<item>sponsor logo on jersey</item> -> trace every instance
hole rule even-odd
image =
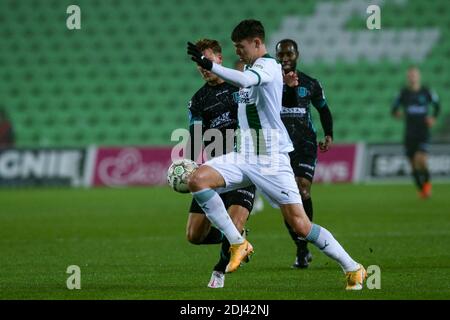
[[[211,127],[215,128],[218,127],[224,123],[226,123],[232,121],[230,118],[230,112],[225,112],[227,113],[222,114],[211,121]]]
[[[427,113],[426,106],[422,105],[410,105],[409,107],[408,105],[407,112],[409,114],[423,114]]]
[[[234,99],[236,103],[250,104],[254,103],[254,100],[256,99],[252,99],[250,96],[250,90],[246,89],[242,89],[238,91],[240,92],[233,93],[233,99]]]
[[[295,107],[297,108],[292,108],[282,107],[281,113],[284,114],[305,114],[307,113],[306,108],[301,108]]]

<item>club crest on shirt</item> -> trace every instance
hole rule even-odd
[[[306,87],[299,87],[298,90],[298,95],[302,98],[306,97],[308,95],[308,91]]]
[[[419,103],[422,104],[426,104],[426,100],[427,100],[425,96],[424,95],[420,95],[419,98]]]

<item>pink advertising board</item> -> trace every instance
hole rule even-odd
[[[171,163],[171,147],[144,147],[110,148],[98,147],[93,172],[93,186],[127,186],[162,185],[166,184],[166,172]]]
[[[359,171],[361,156],[360,158],[362,145],[350,144],[348,145],[333,145],[329,151],[323,153],[319,151],[318,154],[318,161],[315,173],[314,182],[332,183],[341,182],[351,182],[359,180]]]
[[[126,186],[166,185],[166,173],[168,168],[171,163],[171,147],[99,147],[96,151],[93,161],[91,186],[109,186],[113,187]],[[358,159],[359,149],[363,146],[355,145],[334,145],[328,152],[324,153],[319,152],[314,181],[326,183],[345,182],[350,182],[358,180],[358,169],[360,165]]]

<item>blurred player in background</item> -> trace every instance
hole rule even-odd
[[[259,20],[242,20],[234,29],[231,35],[237,54],[244,63],[249,66],[244,72],[224,67],[207,58],[197,46],[188,41],[187,52],[191,59],[204,69],[210,70],[224,80],[240,88],[239,95],[238,123],[241,137],[238,141],[238,151],[229,153],[208,161],[197,169],[189,179],[189,188],[195,199],[205,212],[206,216],[224,233],[230,243],[230,261],[226,268],[226,272],[234,272],[253,252],[253,247],[237,229],[230,219],[222,199],[215,189],[230,190],[255,185],[274,207],[280,208],[284,218],[298,235],[312,243],[324,253],[339,264],[346,275],[347,290],[361,290],[367,274],[363,266],[352,259],[344,249],[328,230],[316,224],[311,223],[304,210],[299,192],[291,166],[288,153],[294,150],[289,136],[280,116],[282,104],[283,78],[282,69],[279,63],[266,52],[264,27]],[[277,166],[270,173],[263,169],[268,160]]]
[[[407,86],[401,90],[391,109],[393,117],[400,118],[404,117],[406,121],[405,127],[404,142],[406,154],[410,162],[412,170],[412,175],[419,191],[419,196],[424,199],[430,197],[432,187],[427,162],[427,156],[430,140],[430,128],[434,125],[440,110],[438,95],[426,87],[421,85],[421,75],[418,67],[410,67],[407,72]],[[430,104],[434,109],[430,113]]]
[[[276,55],[282,66],[284,73],[284,80],[281,118],[286,127],[295,149],[289,154],[297,185],[300,191],[305,211],[310,220],[313,221],[313,206],[311,196],[311,190],[317,159],[317,140],[316,131],[312,121],[310,109],[311,104],[316,108],[320,115],[320,120],[325,136],[324,141],[319,142],[319,147],[322,152],[328,151],[333,141],[333,128],[332,115],[325,99],[324,93],[319,81],[296,69],[299,56],[298,44],[292,39],[283,39],[276,46]],[[297,255],[293,268],[307,268],[312,257],[307,247],[307,241],[300,239],[289,224],[285,221],[286,226],[297,247]]]
[[[12,124],[7,115],[6,111],[0,108],[0,148],[4,148],[13,147],[15,143],[15,137],[13,128]]]
[[[203,135],[207,129],[218,129],[223,135],[223,153],[233,151],[234,141],[234,135],[229,137],[233,140],[227,143],[225,130],[230,129],[234,131],[237,127],[237,112],[238,106],[232,95],[240,89],[227,83],[216,75],[198,66],[198,70],[206,83],[196,92],[189,103],[190,137],[188,152],[191,160],[197,161],[201,155],[203,142]],[[187,240],[194,244],[215,244],[222,243],[219,262],[214,267],[208,287],[213,288],[220,288],[224,286],[225,274],[225,269],[229,261],[229,250],[230,244],[221,231],[211,225],[204,212],[197,202],[193,199],[191,204],[187,227]],[[248,187],[231,191],[220,195],[231,218],[238,230],[242,233],[246,222],[252,209],[255,193],[254,185]],[[222,48],[217,40],[203,39],[195,43],[204,56],[218,64],[222,64]],[[205,148],[213,141],[204,141]],[[216,152],[212,156],[219,156],[223,154]]]

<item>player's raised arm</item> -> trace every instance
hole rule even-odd
[[[202,55],[201,51],[193,44],[190,42],[188,42],[187,52],[191,57],[191,59],[204,69],[209,70],[216,74],[223,79],[228,82],[234,85],[241,87],[248,87],[252,86],[257,85],[261,82],[261,77],[256,71],[252,71],[252,69],[243,72],[229,68],[224,67],[218,64],[214,63]]]
[[[222,78],[226,81],[240,87],[244,88],[252,86],[259,85],[260,83],[260,75],[250,69],[243,72],[236,70],[224,67],[220,65],[214,63],[211,71],[216,74]]]
[[[209,70],[217,75],[227,82],[242,88],[246,88],[271,82],[275,78],[275,74],[280,70],[275,70],[272,63],[268,62],[266,58],[270,58],[265,47],[265,33],[264,28],[258,20],[243,20],[239,25],[235,27],[231,35],[237,54],[242,62],[251,66],[243,72],[221,66],[206,58],[199,49],[191,42],[187,42],[187,52],[193,61],[203,68]]]

